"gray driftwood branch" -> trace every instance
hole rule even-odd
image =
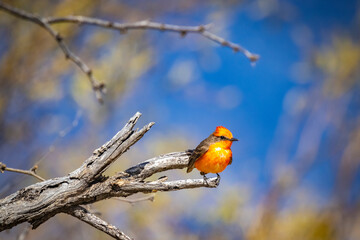
[[[153,158],[143,162],[124,171],[111,176],[104,176],[103,172],[146,133],[154,123],[150,123],[139,129],[133,129],[141,114],[137,112],[118,133],[109,141],[99,148],[95,150],[91,156],[77,169],[65,176],[47,180],[31,185],[12,194],[0,200],[0,231],[10,228],[24,222],[29,222],[34,229],[58,213],[66,213],[78,218],[83,221],[118,239],[130,239],[115,227],[109,224],[82,208],[81,205],[89,204],[113,197],[127,197],[136,193],[152,193],[158,191],[172,191],[191,188],[208,187],[212,188],[217,187],[219,183],[216,178],[211,178],[206,181],[203,179],[192,179],[169,181],[163,178],[153,181],[147,181],[146,179],[154,174],[172,169],[181,169],[186,167],[188,162],[191,151],[170,153]]]

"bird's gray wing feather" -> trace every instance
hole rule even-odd
[[[189,161],[187,169],[187,173],[191,172],[194,168],[195,163],[197,159],[198,159],[207,152],[211,143],[210,142],[207,137],[207,139],[203,140],[196,148],[192,153],[189,158]],[[211,137],[210,135],[209,139]]]
[[[232,159],[233,161],[232,157],[231,155],[230,160],[228,164],[229,165],[233,164],[232,163]]]

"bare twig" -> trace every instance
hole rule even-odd
[[[154,201],[155,195],[156,194],[150,194],[152,195],[137,198],[131,199],[123,197],[113,198],[119,201],[126,202],[132,204],[144,201],[152,201],[150,202]]]
[[[29,175],[34,177],[41,181],[45,181],[46,180],[37,174],[36,173],[37,166],[36,165],[31,168],[30,170],[26,170],[11,168],[7,167],[4,163],[0,162],[0,172],[3,173],[5,171],[7,171],[19,173]]]
[[[82,111],[80,110],[79,109],[76,113],[75,117],[72,122],[71,125],[65,128],[58,132],[57,136],[50,146],[48,148],[47,152],[45,152],[41,158],[35,162],[35,165],[39,165],[41,163],[55,150],[56,146],[56,145],[60,139],[66,137],[74,128],[78,126],[79,121],[82,115]]]
[[[129,30],[138,29],[145,29],[177,32],[184,36],[189,33],[194,33],[199,34],[213,41],[231,49],[236,52],[242,52],[251,62],[255,62],[259,59],[259,55],[252,53],[246,49],[239,45],[232,42],[226,40],[207,30],[210,28],[210,24],[206,25],[194,26],[185,26],[166,24],[154,22],[147,20],[131,23],[122,23],[95,18],[80,16],[67,16],[65,17],[51,17],[44,19],[48,24],[69,23],[73,23],[93,25],[105,28],[118,30],[123,33]]]
[[[79,57],[73,53],[65,43],[62,36],[48,24],[46,20],[43,18],[34,14],[29,13],[17,8],[11,6],[0,1],[0,9],[1,9],[15,16],[32,22],[40,26],[46,30],[56,41],[61,49],[64,53],[66,59],[69,59],[77,65],[87,76],[91,84],[96,96],[97,100],[101,103],[103,103],[102,95],[105,91],[105,84],[97,81],[93,75],[92,69],[88,67],[86,63]]]
[[[51,24],[66,23],[74,23],[94,25],[99,27],[118,30],[122,33],[134,29],[145,29],[178,32],[182,37],[189,33],[196,33],[202,35],[204,37],[231,49],[236,52],[242,52],[253,64],[259,59],[259,55],[252,53],[238,44],[229,41],[208,31],[210,25],[189,26],[185,26],[166,24],[148,21],[148,20],[131,23],[121,23],[95,18],[80,16],[50,17],[44,18],[14,7],[0,1],[0,9],[1,9],[15,16],[32,22],[42,27],[54,38],[65,55],[65,59],[69,59],[77,65],[87,76],[95,93],[97,100],[101,103],[103,103],[103,95],[106,91],[105,84],[95,79],[92,69],[79,57],[71,51],[64,41],[60,33],[51,27]]]
[[[80,206],[69,209],[69,210],[65,212],[79,219],[84,222],[85,222],[103,232],[107,234],[116,239],[123,240],[130,240],[133,238],[131,238],[121,231],[116,227],[115,226],[108,223],[100,218],[94,214],[90,213],[89,211],[84,208]]]
[[[36,173],[37,168],[38,170],[38,165],[47,155],[46,153],[43,158],[42,158],[38,161],[35,164],[30,170],[25,170],[12,168],[8,168],[4,163],[0,162],[0,172],[2,173],[5,171],[7,171],[19,173],[29,175],[34,177],[41,181],[45,181],[45,179],[40,176]],[[66,135],[72,128],[73,127],[77,125],[78,117],[81,114],[77,113],[76,118],[73,122],[71,127],[68,128],[64,130],[59,133],[59,137],[62,137]],[[53,149],[54,145],[51,145],[51,148],[49,149],[48,153],[52,152],[50,150]]]

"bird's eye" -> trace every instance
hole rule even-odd
[[[224,140],[225,139],[227,138],[224,136],[220,136],[220,138]]]

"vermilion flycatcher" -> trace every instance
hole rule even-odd
[[[194,167],[197,168],[206,180],[206,173],[216,173],[219,179],[220,177],[218,173],[223,171],[228,165],[232,163],[232,152],[230,148],[233,141],[238,141],[238,139],[234,138],[232,134],[229,130],[222,126],[218,126],[214,132],[207,138],[200,143],[192,153],[189,160],[187,171],[188,173],[192,171]]]

